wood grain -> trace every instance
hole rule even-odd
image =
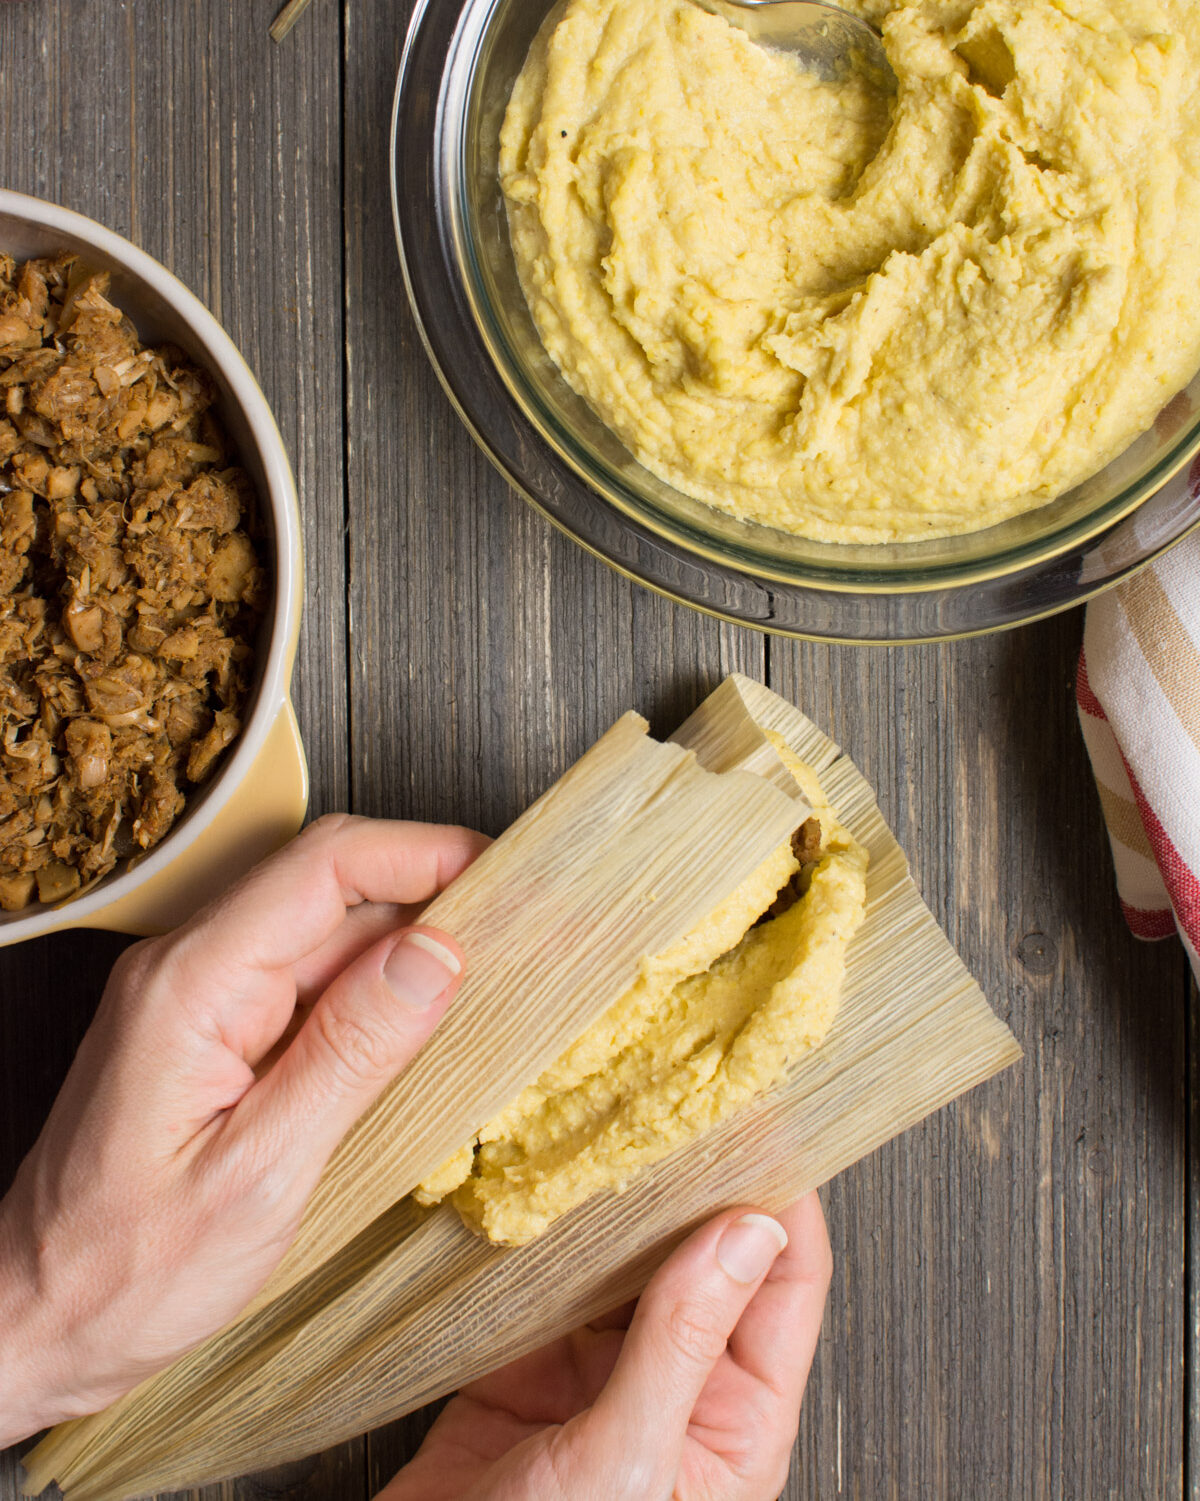
[[[466,435],[425,360],[403,292],[387,201],[387,124],[406,15],[392,4],[374,3],[348,9],[346,42],[347,432],[352,641],[351,673],[353,797],[358,812],[462,821],[497,833],[632,704],[647,713],[660,731],[672,727],[734,665],[761,677],[761,639],[679,609],[630,585],[565,540],[510,492]]]
[[[403,293],[387,206],[387,118],[408,8],[371,0],[346,11],[347,435],[352,638],[351,719],[354,808],[360,812],[464,822],[494,833],[503,828],[629,706],[642,710],[660,735],[674,727],[729,670],[763,677],[763,639],[680,609],[615,575],[564,539],[507,488],[466,435],[425,360]],[[420,1414],[370,1436],[371,1484],[379,1485],[414,1452],[430,1421]]]
[[[342,390],[342,261],[340,18],[334,7],[318,6],[282,49],[268,39],[269,12],[237,1],[161,6],[145,0],[114,6],[48,2],[0,5],[0,184],[75,208],[130,238],[168,266],[213,309],[255,372],[276,415],[297,476],[307,549],[307,594],[294,693],[312,770],[314,811],[347,806],[348,788]],[[0,1192],[35,1137],[98,999],[108,967],[125,942],[105,935],[69,934],[0,952]],[[338,1497],[363,1490],[365,1445],[358,1443],[298,1467],[204,1492],[240,1498],[293,1494]],[[18,1495],[16,1452],[0,1455],[0,1498]]]
[[[34,0],[0,6],[0,182],[92,213],[165,261],[216,310],[262,380],[296,467],[306,527],[308,590],[295,690],[313,772],[314,807],[462,821],[496,832],[630,705],[665,733],[732,667],[768,681],[842,741],[874,783],[927,899],[1025,1049],[1025,1063],[846,1174],[825,1195],[838,1269],[787,1494],[789,1498],[1153,1498],[1200,1493],[1195,1235],[1197,1045],[1178,948],[1135,944],[1119,920],[1105,840],[1069,693],[1081,621],[1075,614],[1002,637],[945,646],[863,651],[771,641],[682,610],[603,569],[512,496],[465,435],[426,364],[402,295],[387,203],[386,122],[408,7],[375,0],[314,3],[281,47],[266,37],[276,3]],[[122,940],[67,934],[0,953],[0,1188],[37,1132]],[[306,1463],[206,1491],[213,1496],[366,1497],[412,1453],[431,1419],[427,1412]],[[0,1501],[15,1501],[16,1464],[0,1456]]]
[[[1183,1488],[1185,1163],[1185,965],[1177,945],[1146,946],[1131,939],[1120,917],[1094,787],[1076,725],[1072,686],[1081,622],[1076,613],[1011,634],[952,645],[863,652],[771,642],[771,684],[827,726],[870,776],[928,902],[1026,1051],[1024,1062],[919,1127],[829,1187],[827,1204],[838,1272],[803,1420],[791,1496],[1168,1497]]]

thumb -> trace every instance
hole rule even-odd
[[[613,1373],[587,1417],[597,1446],[616,1445],[645,1477],[646,1494],[670,1494],[692,1411],[744,1310],[788,1241],[780,1222],[762,1213],[734,1209],[704,1226],[673,1253],[643,1292]]]
[[[351,1127],[428,1040],[462,982],[465,961],[456,941],[442,930],[411,926],[375,944],[340,973],[325,990],[284,1054],[241,1103],[253,1107],[254,1129],[264,1131],[267,1140],[294,1142],[298,1157],[318,1172]]]

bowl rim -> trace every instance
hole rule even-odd
[[[1081,517],[1073,534],[1005,564],[987,558],[914,582],[882,574],[866,579],[816,572],[801,582],[733,560],[704,542],[681,541],[674,527],[665,528],[600,491],[524,407],[482,316],[477,294],[461,271],[474,251],[462,226],[453,156],[462,136],[445,99],[458,54],[485,33],[497,0],[460,0],[453,6],[417,0],[402,50],[393,100],[390,151],[392,212],[401,267],[419,335],[443,387],[476,442],[514,488],[576,542],[628,577],[676,601],[733,622],[799,638],[884,643],[958,638],[1021,624],[1079,604],[1141,567],[1200,524],[1200,500],[1167,537],[1158,538],[1102,577],[1090,570],[1086,583],[1071,572],[1183,475],[1200,449],[1200,423],[1131,487],[1139,493],[1098,520]],[[960,616],[966,591],[995,585],[979,619],[944,621],[943,615]],[[862,614],[854,605],[869,596],[898,618],[863,629]],[[816,603],[824,619],[814,628],[804,617]],[[466,88],[460,82],[458,102],[465,116]],[[922,593],[928,598],[920,612],[911,606]],[[424,67],[418,87],[408,86]],[[1011,595],[1027,596],[1014,608]]]
[[[140,859],[75,898],[28,912],[0,915],[0,942],[13,943],[61,928],[69,911],[71,925],[78,925],[156,879],[211,826],[245,780],[287,701],[298,640],[302,602],[303,558],[299,503],[294,477],[275,418],[248,364],[213,314],[175,275],[129,240],[84,215],[49,201],[0,187],[0,232],[6,219],[16,219],[37,232],[46,231],[50,253],[54,234],[69,236],[88,245],[157,294],[180,317],[196,344],[186,352],[200,364],[220,372],[253,433],[267,493],[259,497],[269,511],[274,532],[275,573],[267,649],[251,707],[232,751],[185,819]]]

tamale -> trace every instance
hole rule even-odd
[[[867,852],[837,820],[814,775],[779,738],[776,751],[814,810],[810,818],[672,949],[644,964],[638,980],[523,1092],[414,1191],[419,1203],[430,1204],[450,1196],[466,1223],[499,1244],[522,1245],[598,1191],[620,1191],[642,1171],[715,1126],[781,1080],[788,1066],[824,1039],[832,1023],[842,985],[846,950],[864,915]],[[807,847],[807,868],[798,858]]]
[[[430,1127],[414,1146],[398,1111],[366,1137],[361,1124],[331,1163],[291,1271],[251,1313],[102,1414],[55,1430],[27,1459],[31,1491],[57,1478],[70,1498],[113,1498],[199,1483],[295,1457],[396,1417],[635,1294],[672,1246],[710,1211],[737,1201],[777,1209],[1016,1057],[1018,1050],[924,907],[868,787],[849,760],[790,705],[743,677],[728,680],[676,735],[670,770],[650,751],[658,780],[640,764],[638,789],[623,802],[606,792],[604,770],[579,764],[502,839],[465,900],[453,901],[459,882],[430,908],[428,919],[462,936],[473,914],[480,915],[481,959],[467,940],[474,978],[485,965],[485,982],[453,1007],[472,1006],[470,1024],[415,1083],[404,1073],[393,1088]],[[866,919],[848,949],[841,1003],[828,1038],[789,1069],[785,1082],[635,1178],[623,1193],[593,1196],[516,1250],[489,1244],[465,1228],[449,1205],[423,1213],[404,1197],[565,1051],[632,982],[647,956],[665,951],[766,859],[806,810],[768,737],[771,733],[814,770],[839,819],[868,854]],[[561,903],[545,921],[583,943],[599,923],[609,944],[629,934],[606,915],[616,906],[639,933],[605,974],[605,989],[585,996],[587,963],[574,969],[542,939],[528,909],[543,890]],[[492,883],[503,883],[522,941],[561,969],[538,992],[528,1020],[521,1012],[517,979],[488,948],[489,925],[503,925],[506,905]],[[600,880],[558,881],[554,862],[582,856],[576,837],[585,827],[596,848],[611,850]],[[641,819],[670,810],[624,862],[611,852],[624,843],[625,823],[609,828],[603,815]],[[618,753],[610,741],[603,758],[610,772],[634,741],[649,749],[643,728],[626,720]],[[347,1232],[330,1233],[323,1221],[361,1197],[370,1203]],[[615,883],[633,878],[647,858],[668,857],[624,904]],[[770,779],[721,768],[759,758]],[[490,1027],[485,1068],[473,1029]],[[708,839],[711,797],[720,833]],[[752,799],[743,780],[770,794]]]

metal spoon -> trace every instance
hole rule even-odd
[[[760,46],[791,53],[823,80],[835,82],[845,79],[850,72],[859,72],[890,94],[897,90],[897,79],[886,56],[879,32],[863,19],[822,0],[694,0],[702,8],[742,30]]]

